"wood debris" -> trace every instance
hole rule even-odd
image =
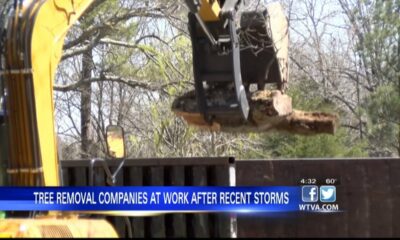
[[[206,130],[229,132],[267,132],[274,131],[305,135],[326,134],[334,134],[336,130],[338,121],[337,115],[328,113],[318,112],[309,112],[292,109],[292,99],[287,95],[283,94],[279,91],[262,90],[253,92],[249,100],[250,108],[250,112],[248,120],[244,121],[238,112],[221,114],[217,114],[210,123],[206,122],[197,107],[197,103],[195,95],[193,91],[187,93],[175,99],[172,106],[172,111],[177,115],[182,117],[190,124]],[[213,99],[214,103],[224,101],[222,100],[231,98],[225,94],[216,92],[207,94],[207,99]]]

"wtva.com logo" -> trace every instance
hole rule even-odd
[[[315,185],[308,185],[302,187],[302,200],[304,204],[299,205],[300,210],[305,211],[328,212],[338,212],[339,208],[338,204],[331,204],[336,202],[336,186],[321,186],[319,187]],[[319,201],[324,204],[318,204],[318,200]]]

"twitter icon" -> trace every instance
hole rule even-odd
[[[336,200],[336,187],[334,186],[320,186],[320,201],[323,202],[335,202]]]

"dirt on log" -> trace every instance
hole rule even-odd
[[[187,93],[175,99],[172,106],[172,111],[177,115],[182,117],[190,124],[206,130],[229,132],[267,132],[274,131],[305,135],[326,134],[334,134],[337,128],[338,118],[336,114],[325,113],[321,112],[309,112],[292,109],[292,99],[287,95],[283,94],[279,91],[274,91],[265,90],[253,92],[249,100],[250,110],[248,121],[244,121],[241,116],[240,112],[229,112],[216,114],[210,123],[206,122],[198,109],[195,94],[193,91]],[[226,93],[212,92],[214,93],[207,93],[207,99],[212,99],[212,105],[226,105],[228,101],[234,99],[234,96],[227,96]]]

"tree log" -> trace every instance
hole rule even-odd
[[[175,99],[172,106],[172,111],[177,115],[183,117],[188,124],[212,131],[235,132],[268,132],[272,131],[285,132],[293,134],[312,135],[324,133],[329,134],[334,134],[336,130],[338,119],[337,114],[332,114],[320,112],[308,112],[292,109],[292,99],[279,91],[274,91],[265,90],[253,92],[249,100],[250,110],[248,121],[243,120],[239,111],[231,113],[229,112],[223,114],[221,113],[214,116],[210,123],[204,120],[203,115],[199,112],[195,95],[193,91],[187,93]],[[207,93],[207,98],[213,105],[217,104],[221,104],[222,99],[232,99],[232,96],[219,92]]]

